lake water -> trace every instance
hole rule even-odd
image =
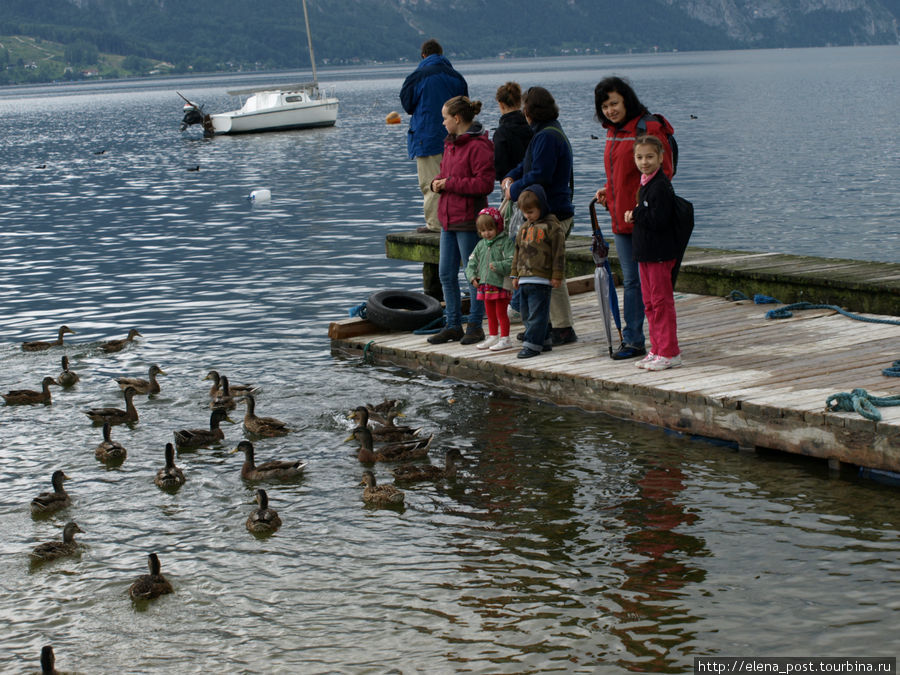
[[[53,406],[0,407],[0,618],[0,671],[36,668],[41,645],[54,644],[60,668],[85,672],[688,672],[697,655],[892,656],[898,652],[896,582],[900,561],[900,517],[895,488],[829,474],[822,464],[737,451],[582,412],[500,395],[480,387],[331,357],[326,326],[380,287],[417,288],[421,267],[383,258],[383,235],[420,224],[420,203],[402,126],[386,126],[408,65],[323,71],[342,102],[336,128],[206,140],[179,134],[181,92],[215,112],[230,106],[225,90],[273,81],[258,75],[0,89],[0,389],[36,388],[66,354],[83,381],[69,391],[54,390]],[[900,149],[892,131],[900,104],[900,48],[889,47],[581,58],[456,64],[485,105],[485,124],[496,125],[493,91],[506,79],[547,86],[558,99],[576,156],[576,232],[588,233],[587,204],[602,175],[602,128],[592,119],[594,83],[608,73],[631,77],[643,101],[672,120],[682,150],[675,187],[698,205],[697,245],[900,262]],[[302,457],[310,463],[303,481],[267,486],[285,525],[274,537],[259,541],[243,529],[254,491],[239,478],[241,426],[226,426],[226,444],[177,457],[189,480],[175,496],[159,491],[151,481],[174,429],[205,426],[209,412],[203,375],[212,368],[261,387],[256,412],[288,421],[295,433],[257,442],[257,459]],[[455,446],[464,456],[457,480],[410,488],[403,512],[366,509],[361,502],[361,467],[348,443],[347,409],[388,397],[403,399],[409,420],[436,432],[432,462]],[[130,452],[122,467],[108,470],[92,456],[101,435],[80,410],[122,404],[113,377],[143,376],[152,362],[165,369],[160,396],[136,399],[141,421],[112,433]],[[133,608],[126,590],[155,550],[176,591],[146,608]],[[58,536],[69,518],[84,528],[82,556],[30,570],[28,550]],[[27,505],[57,467],[66,470],[73,506],[48,520],[32,519]],[[52,338],[63,322],[77,331],[64,348],[33,354],[20,351],[22,340]],[[118,355],[102,353],[98,342],[125,335],[132,326],[144,336]],[[244,197],[259,186],[271,189],[272,202],[251,207]],[[275,81],[303,80],[296,72]]]

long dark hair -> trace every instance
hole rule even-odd
[[[524,96],[524,114],[534,122],[540,123],[549,122],[558,118],[559,114],[559,110],[553,97],[548,90],[542,87],[536,86],[528,89]]]
[[[618,93],[624,100],[626,111],[626,122],[648,113],[648,109],[641,103],[631,85],[625,79],[615,76],[611,76],[603,79],[596,85],[594,93],[596,118],[603,124],[612,124],[602,112],[602,105],[612,93]]]

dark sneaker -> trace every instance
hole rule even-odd
[[[460,344],[465,345],[477,344],[485,339],[485,336],[483,330],[480,325],[475,326],[469,325],[464,335],[460,341]]]
[[[611,358],[615,360],[626,360],[645,356],[647,352],[645,348],[628,345],[622,343],[617,351],[613,353]]]
[[[440,344],[460,340],[463,336],[463,329],[459,326],[454,327],[446,327],[438,333],[427,338],[427,342],[431,344]]]
[[[439,233],[440,231],[441,230],[429,228],[428,226],[419,226],[416,230],[417,233]]]
[[[522,341],[524,341],[525,333],[523,332],[525,331],[521,332],[516,335],[516,339],[521,342]]]
[[[525,347],[517,353],[517,358],[522,359],[531,358],[537,356],[541,354],[541,352],[532,349]]]
[[[553,346],[557,346],[577,342],[577,335],[572,327],[565,327],[563,328],[553,328],[550,332],[550,339]]]

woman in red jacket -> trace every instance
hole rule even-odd
[[[430,344],[439,344],[457,340],[464,344],[475,344],[485,339],[481,325],[484,314],[484,302],[477,299],[473,287],[466,282],[470,299],[469,321],[464,335],[462,329],[459,274],[461,261],[464,266],[479,240],[475,224],[478,212],[487,206],[487,195],[493,191],[495,177],[493,145],[481,123],[474,119],[482,107],[481,101],[471,101],[465,96],[456,96],[445,103],[442,109],[443,123],[448,132],[439,173],[431,182],[431,190],[439,194],[438,217],[442,227],[440,242],[439,272],[445,303],[446,324],[443,330],[427,339]]]
[[[606,184],[597,191],[596,198],[610,212],[615,245],[623,275],[624,301],[623,313],[625,322],[622,345],[611,357],[618,360],[635,358],[646,355],[645,340],[643,332],[644,315],[638,266],[633,256],[632,243],[633,224],[625,221],[625,212],[634,209],[641,175],[635,164],[633,147],[636,136],[645,133],[655,136],[661,140],[666,148],[662,170],[669,179],[673,174],[672,154],[667,135],[674,133],[671,125],[662,116],[649,114],[648,109],[641,103],[633,89],[625,80],[614,76],[603,79],[595,88],[595,109],[597,118],[607,130],[604,158]]]

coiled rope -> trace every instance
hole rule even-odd
[[[883,407],[900,405],[900,395],[885,397],[876,397],[869,394],[865,389],[856,388],[849,393],[843,392],[829,396],[826,402],[826,410],[833,412],[855,412],[872,421],[881,421],[882,416],[876,407]]]
[[[807,302],[799,302],[768,311],[765,315],[767,319],[773,319],[788,318],[792,316],[792,310],[829,309],[855,320],[871,323],[887,324],[900,326],[900,320],[886,319],[867,317],[852,313],[836,305],[826,304],[815,304]]]

